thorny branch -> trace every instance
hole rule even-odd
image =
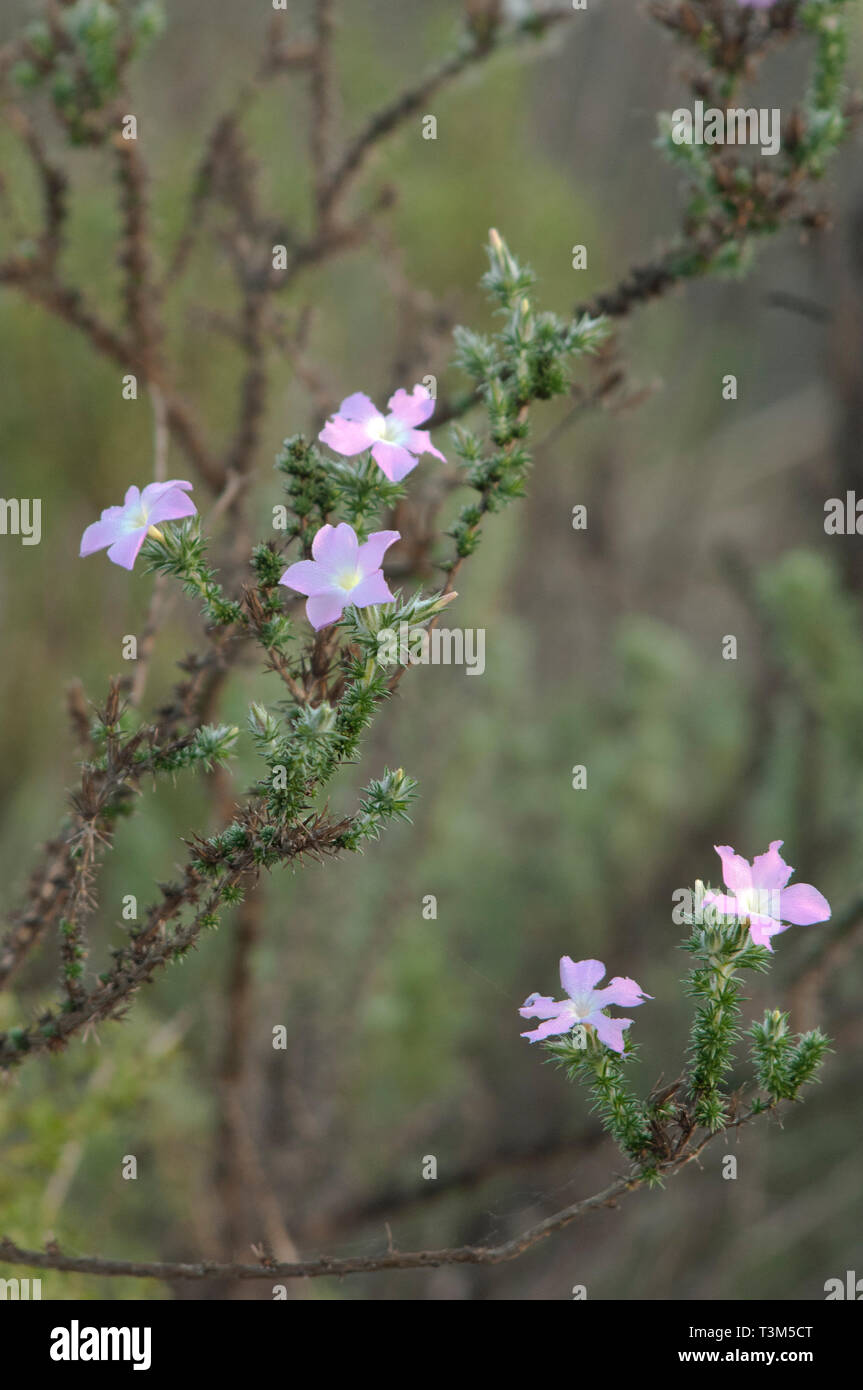
[[[43,217],[34,252],[16,252],[0,263],[0,280],[81,332],[97,352],[140,376],[152,395],[157,417],[157,458],[164,460],[168,433],[214,493],[214,515],[228,511],[237,522],[260,443],[269,383],[269,351],[281,332],[272,301],[306,270],[367,239],[392,196],[387,189],[353,222],[340,221],[342,210],[379,145],[425,108],[430,98],[504,46],[522,44],[573,16],[569,6],[539,11],[525,24],[471,32],[452,56],[369,118],[352,142],[335,154],[334,0],[316,0],[313,40],[289,45],[272,36],[259,79],[295,72],[308,74],[310,95],[309,161],[315,213],[311,235],[284,228],[257,206],[255,161],[247,150],[240,123],[255,94],[247,87],[208,137],[191,192],[188,217],[164,274],[160,276],[148,214],[148,173],[138,144],[119,137],[117,102],[88,122],[87,140],[111,147],[119,189],[123,327],[114,327],[60,273],[69,188],[64,173],[51,162],[41,136],[16,104],[7,104],[11,122],[32,162],[41,190]],[[96,866],[142,778],[153,770],[152,757],[183,755],[212,712],[229,669],[267,625],[257,590],[248,588],[242,596],[243,622],[208,632],[208,650],[186,659],[187,681],[132,741],[115,737],[124,689],[115,682],[100,716],[107,765],[96,774],[86,762],[68,826],[46,848],[46,859],[34,875],[28,906],[0,945],[0,986],[7,985],[49,926],[60,926],[65,1005],[0,1042],[0,1063],[53,1050],[100,1020],[122,1017],[135,991],[160,968],[193,948],[232,889],[253,884],[261,866],[255,846],[264,821],[260,804],[252,797],[239,817],[252,846],[230,855],[213,881],[194,866],[207,849],[198,841],[178,883],[162,885],[142,924],[93,989],[83,985],[87,922],[93,911]],[[781,174],[739,191],[739,165],[724,152],[710,158],[713,199],[707,216],[687,217],[679,244],[578,307],[576,314],[619,318],[685,280],[714,269],[723,253],[743,250],[748,239],[789,223],[811,231],[826,220],[803,196],[812,168],[805,155],[806,120],[795,112],[784,138],[790,161]],[[217,232],[240,293],[239,314],[225,328],[245,357],[233,433],[223,455],[214,452],[166,354],[162,312],[165,295],[177,287],[193,254],[206,214],[216,203],[233,211],[232,225]],[[644,1183],[636,1177],[620,1180],[498,1246],[473,1246],[354,1259],[244,1265],[139,1263],[23,1250],[5,1240],[0,1256],[7,1263],[95,1274],[172,1279],[246,1279],[315,1277],[456,1264],[495,1264],[514,1258],[590,1210],[608,1205]],[[752,27],[748,11],[728,18],[712,0],[653,5],[654,17],[703,51],[708,20],[719,33],[719,47],[711,56],[712,72],[696,75],[692,90],[710,97],[716,78],[748,76],[770,45],[799,32],[794,8],[778,7],[763,31]],[[264,650],[297,704],[311,706],[343,691],[340,680],[330,687],[335,646],[323,635],[301,674],[292,670],[275,645]],[[310,815],[268,846],[274,863],[341,850],[351,823]],[[248,954],[254,942],[254,918],[238,936],[232,991],[238,1037],[248,1005]],[[692,1124],[682,1127],[686,1142],[657,1167],[668,1177],[695,1160],[714,1135],[692,1144]],[[236,1137],[238,1073],[225,1062],[225,1129]],[[459,419],[478,401],[474,393],[438,409],[437,422]],[[279,239],[290,249],[286,272],[269,268],[270,245]],[[492,494],[480,488],[475,529],[491,508]],[[451,562],[444,594],[450,594],[467,550]],[[155,612],[146,636],[144,671],[158,620]],[[847,124],[857,119],[860,106],[849,100],[843,108]],[[139,670],[131,703],[140,703],[144,680]],[[9,68],[14,53],[0,54],[0,73]],[[751,1111],[727,1127],[735,1128],[753,1118]],[[603,399],[605,387],[584,398]],[[235,1171],[247,1160],[235,1152]],[[526,405],[515,423],[526,424]]]
[[[618,1201],[645,1185],[643,1178],[620,1178],[592,1196],[577,1201],[499,1245],[489,1246],[463,1246],[446,1249],[409,1252],[392,1251],[381,1255],[343,1258],[321,1257],[307,1261],[280,1262],[273,1260],[257,1265],[241,1264],[138,1262],[91,1256],[66,1255],[54,1246],[43,1251],[25,1251],[7,1239],[0,1239],[0,1260],[9,1264],[101,1276],[149,1278],[160,1280],[279,1280],[301,1278],[340,1277],[381,1272],[427,1269],[450,1265],[494,1265],[516,1259],[545,1239],[563,1230],[590,1211],[616,1206]],[[719,1137],[742,1127],[754,1117],[750,1111],[717,1133],[707,1135],[659,1168],[664,1177],[670,1177],[697,1160],[706,1147]]]

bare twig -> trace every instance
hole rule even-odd
[[[311,86],[311,101],[309,147],[310,165],[314,182],[314,193],[319,229],[323,228],[330,205],[327,200],[327,192],[333,147],[335,90],[332,49],[335,24],[335,0],[315,0],[315,40],[314,59],[310,68]]]
[[[430,98],[501,48],[531,41],[557,24],[573,19],[572,8],[554,7],[538,11],[532,16],[530,25],[521,24],[497,30],[492,44],[483,42],[474,34],[469,35],[459,50],[372,116],[344,153],[321,191],[321,209],[330,218],[338,206],[350,192],[358,176],[381,141],[397,131],[411,117],[424,109]]]
[[[308,1261],[286,1262],[267,1261],[259,1265],[199,1263],[138,1262],[94,1256],[74,1256],[55,1251],[26,1251],[7,1239],[0,1240],[0,1263],[102,1276],[149,1278],[161,1280],[262,1280],[277,1281],[299,1278],[341,1277],[395,1270],[415,1270],[457,1265],[497,1265],[514,1259],[592,1210],[615,1206],[623,1197],[645,1185],[642,1178],[635,1176],[619,1179],[593,1195],[576,1202],[531,1227],[511,1239],[496,1246],[467,1246],[411,1252],[388,1251],[383,1255],[342,1258],[320,1257]],[[660,1168],[663,1175],[669,1178],[696,1160],[706,1147],[718,1137],[738,1128],[753,1118],[751,1110],[722,1130],[707,1136]]]

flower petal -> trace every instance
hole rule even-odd
[[[331,587],[331,580],[326,571],[314,561],[305,560],[296,562],[289,567],[280,578],[279,583],[300,593],[308,596],[323,592]]]
[[[79,557],[87,556],[112,544],[121,534],[118,523],[123,513],[123,507],[111,507],[102,512],[100,520],[88,526],[82,536]]]
[[[399,531],[381,531],[370,534],[366,542],[358,547],[358,565],[361,572],[365,575],[381,568],[384,554],[389,547],[401,538]]]
[[[359,609],[370,605],[391,602],[393,598],[382,570],[378,570],[365,576],[356,587],[348,592],[346,601]]]
[[[358,543],[356,534],[351,526],[343,522],[334,527],[328,524],[319,529],[313,540],[312,549],[314,560],[330,574],[357,567]]]
[[[346,421],[355,422],[363,422],[380,417],[380,412],[369,397],[361,392],[356,392],[344,399],[339,407],[337,415]]]
[[[752,865],[752,885],[760,889],[780,889],[785,887],[794,870],[786,863],[778,852],[784,841],[775,841],[770,843],[769,850],[764,854],[755,856]]]
[[[154,482],[143,489],[140,500],[146,511],[150,511],[155,504],[163,495],[172,490],[191,491],[193,486],[190,482],[183,480],[171,480],[166,482]]]
[[[341,616],[348,598],[343,590],[328,590],[308,597],[306,607],[306,613],[310,623],[317,630],[330,625],[338,620]]]
[[[318,439],[343,456],[352,457],[369,449],[374,437],[370,435],[365,424],[352,422],[338,416],[328,422],[319,434]]]
[[[831,915],[830,905],[820,892],[808,883],[798,883],[782,890],[779,896],[779,915],[782,920],[798,925],[810,925],[828,920]]]
[[[622,1053],[624,1049],[623,1032],[632,1025],[633,1020],[626,1018],[611,1018],[598,1011],[593,1013],[584,1021],[594,1026],[600,1040],[612,1050],[618,1053]]]
[[[132,569],[138,554],[146,538],[147,528],[143,527],[134,531],[129,532],[115,540],[108,551],[108,557],[111,561],[128,570]]]
[[[722,861],[724,884],[733,892],[742,891],[752,886],[752,872],[748,861],[735,853],[731,846],[713,846]]]
[[[560,977],[563,988],[571,998],[579,997],[591,992],[604,975],[606,967],[598,960],[587,959],[576,963],[567,955],[560,960]]]
[[[403,389],[399,389],[388,401],[388,410],[404,424],[413,427],[424,423],[433,414],[435,407],[435,399],[423,385],[417,383],[410,394]]]
[[[718,893],[709,889],[704,895],[702,901],[702,909],[711,909],[723,917],[737,917],[739,913],[738,900],[733,896]]]
[[[771,938],[787,930],[789,926],[770,917],[759,914],[752,914],[749,918],[749,930],[751,939],[755,944],[766,946],[768,950],[772,951]]]
[[[149,511],[147,517],[149,525],[154,525],[164,521],[179,519],[197,514],[197,509],[191,498],[187,496],[185,492],[177,488],[173,488],[163,492]]]
[[[645,993],[637,983],[629,977],[613,977],[608,986],[601,993],[608,996],[608,1003],[626,1007],[636,1006],[653,997]]]
[[[520,1007],[519,1012],[521,1016],[526,1018],[535,1017],[542,1019],[557,1017],[563,1010],[572,1009],[571,1001],[556,1001],[548,996],[542,996],[537,993],[532,993],[525,1001],[524,1005]]]
[[[550,1036],[570,1032],[575,1025],[575,1021],[571,1014],[564,1012],[541,1023],[537,1029],[520,1034],[531,1042],[540,1041]]]
[[[432,444],[429,432],[413,429],[405,441],[406,448],[418,456],[425,454],[432,454],[444,463],[448,462],[444,455]]]
[[[393,444],[379,439],[372,447],[372,455],[378,465],[389,479],[393,482],[399,482],[416,466],[417,460],[407,449],[400,445]]]

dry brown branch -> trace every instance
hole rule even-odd
[[[0,1240],[0,1262],[30,1267],[104,1276],[149,1278],[163,1280],[269,1280],[273,1282],[298,1278],[342,1277],[396,1270],[419,1270],[451,1265],[494,1265],[513,1260],[592,1210],[615,1206],[619,1200],[645,1185],[642,1179],[636,1176],[620,1178],[592,1196],[580,1200],[542,1220],[511,1239],[494,1246],[467,1246],[411,1252],[390,1251],[378,1256],[339,1258],[325,1256],[307,1261],[288,1262],[266,1261],[258,1265],[241,1264],[138,1262],[91,1256],[71,1256],[54,1249],[43,1252],[23,1250],[6,1238]],[[696,1160],[710,1143],[749,1122],[753,1117],[750,1111],[720,1131],[707,1136],[660,1167],[664,1177],[671,1177]]]
[[[145,911],[143,924],[130,935],[130,945],[114,951],[112,966],[91,989],[81,989],[66,1008],[43,1011],[34,1027],[0,1036],[0,1067],[13,1066],[28,1058],[65,1048],[70,1038],[105,1020],[122,1018],[140,986],[150,981],[158,970],[179,959],[194,949],[229,892],[257,871],[254,849],[239,851],[215,880],[207,880],[194,866],[191,859],[207,856],[207,844],[197,841],[179,882],[161,885],[161,896]],[[270,844],[282,864],[308,856],[319,857],[336,854],[350,822],[335,822],[312,816],[304,823],[280,830]],[[243,812],[251,840],[258,825],[259,813],[252,804]],[[192,915],[181,919],[188,908]]]
[[[521,25],[498,29],[492,43],[485,42],[474,32],[468,36],[459,50],[372,116],[344,153],[321,191],[321,208],[327,218],[331,218],[352,189],[357,178],[380,143],[401,128],[409,118],[423,111],[432,97],[501,48],[536,41],[537,37],[560,23],[573,20],[573,9],[559,6],[537,11],[532,18],[532,27]]]

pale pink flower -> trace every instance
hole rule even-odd
[[[769,851],[754,858],[752,865],[729,846],[714,846],[722,862],[724,882],[731,895],[709,891],[704,895],[703,904],[717,909],[723,916],[749,920],[752,941],[771,950],[770,938],[786,930],[790,924],[809,925],[829,920],[831,913],[830,905],[819,891],[806,882],[785,887],[794,870],[786,864],[778,852],[784,842],[770,842]]]
[[[594,1028],[600,1040],[611,1049],[621,1054],[624,1048],[623,1032],[634,1022],[628,1018],[611,1018],[602,1011],[610,1005],[633,1007],[652,997],[644,993],[636,982],[628,977],[614,977],[604,989],[594,988],[604,976],[606,968],[602,962],[590,959],[576,963],[567,955],[560,960],[560,980],[568,998],[560,1002],[532,993],[518,1011],[523,1018],[535,1017],[544,1020],[537,1029],[520,1035],[533,1042],[570,1031],[580,1023]]]
[[[188,517],[196,514],[196,506],[186,494],[193,486],[187,481],[173,480],[165,482],[153,482],[141,491],[135,486],[131,486],[126,493],[123,506],[113,506],[102,511],[100,520],[88,526],[83,535],[79,553],[82,558],[108,546],[108,558],[119,566],[131,570],[150,529],[157,533],[156,523]]]
[[[367,395],[357,392],[343,400],[336,415],[325,426],[318,438],[340,454],[351,458],[369,449],[377,463],[391,481],[399,482],[415,467],[421,454],[429,453],[446,463],[444,456],[432,445],[429,433],[416,427],[427,421],[434,411],[435,400],[424,386],[416,384],[411,395],[401,388],[389,399],[387,416],[380,413]]]
[[[313,559],[296,562],[286,570],[279,582],[307,596],[306,612],[310,622],[316,630],[337,622],[348,604],[360,608],[391,601],[393,597],[389,589],[381,567],[384,553],[401,535],[395,531],[382,531],[371,534],[365,543],[360,544],[352,527],[345,522],[334,526],[326,524],[315,535],[312,545]]]

